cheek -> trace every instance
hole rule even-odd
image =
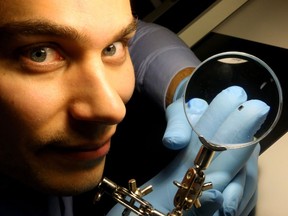
[[[22,155],[26,148],[26,141],[33,137],[36,131],[32,128],[37,128],[37,124],[35,120],[39,114],[33,110],[35,110],[33,99],[34,98],[28,95],[26,90],[21,88],[21,86],[16,83],[10,87],[6,85],[9,82],[0,82],[0,90],[1,94],[0,99],[0,140],[1,146],[0,155],[2,163],[10,163],[7,161],[2,161],[9,159],[6,157],[9,157],[16,161],[22,157]]]
[[[126,83],[121,86],[121,91],[120,95],[122,99],[125,102],[123,103],[127,103],[130,99],[133,93],[135,86],[135,81],[134,72],[132,73],[133,75],[129,77],[125,77],[125,81],[122,83]]]
[[[0,82],[0,90],[1,94],[0,98],[1,108],[0,108],[2,112],[6,113],[6,119],[9,120],[8,116],[13,119],[16,124],[20,124],[22,127],[34,129],[38,127],[41,122],[45,122],[46,120],[53,111],[51,109],[53,102],[50,98],[55,98],[56,90],[45,88],[44,89],[37,85],[30,84],[30,85],[25,82],[14,82],[14,84],[9,85],[9,82]],[[10,118],[10,122],[5,122],[9,125],[13,123]],[[0,114],[1,118],[5,116]],[[13,125],[17,127],[19,125]]]
[[[44,89],[37,85],[29,85],[19,82],[15,82],[12,88],[10,88],[2,83],[0,78],[0,89],[1,93],[0,100],[0,141],[1,145],[0,154],[2,164],[8,163],[7,168],[10,162],[9,156],[13,160],[22,163],[26,161],[32,160],[32,154],[35,147],[30,142],[42,136],[48,129],[49,133],[59,126],[53,123],[55,119],[55,113],[59,104],[56,108],[56,102],[54,93],[48,89]],[[14,166],[12,162],[11,166]]]
[[[118,75],[113,78],[113,85],[116,86],[116,89],[119,95],[125,104],[126,103],[130,100],[130,99],[133,93],[135,86],[135,75],[133,67],[130,58],[126,65],[121,68],[121,72],[117,74]],[[115,74],[115,68],[113,73]]]

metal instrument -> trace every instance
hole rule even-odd
[[[200,149],[194,162],[194,167],[189,168],[185,174],[181,183],[174,181],[174,184],[179,188],[174,198],[174,204],[175,208],[171,212],[163,213],[154,208],[152,204],[145,200],[143,197],[153,191],[152,184],[142,189],[138,188],[135,179],[131,179],[128,183],[128,189],[120,186],[115,183],[107,178],[104,177],[98,186],[99,191],[97,193],[95,197],[95,201],[99,201],[103,194],[105,193],[111,196],[115,200],[119,203],[126,207],[124,211],[123,210],[122,216],[129,216],[131,211],[138,215],[143,216],[182,216],[184,211],[191,209],[194,205],[197,208],[201,207],[201,204],[198,198],[202,195],[202,191],[204,191],[212,188],[212,183],[205,183],[205,176],[204,171],[209,165],[214,155],[214,151],[207,148],[207,141],[202,137],[198,137],[203,144]]]

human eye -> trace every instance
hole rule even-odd
[[[25,70],[33,72],[49,72],[55,70],[64,65],[63,64],[65,59],[60,50],[56,45],[42,44],[38,44],[36,45],[26,46],[20,49],[17,55],[22,68]]]
[[[128,52],[127,43],[126,41],[118,41],[109,45],[103,49],[102,54],[103,61],[108,63],[115,64],[119,64],[123,63],[126,59],[127,53]]]

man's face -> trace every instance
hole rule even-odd
[[[96,186],[102,176],[106,154],[109,150],[111,137],[115,132],[117,124],[122,120],[125,114],[125,104],[131,97],[134,87],[134,74],[126,42],[134,35],[135,23],[131,13],[129,0],[52,0],[46,1],[24,0],[5,0],[0,2],[0,173],[11,177],[30,186],[46,192],[68,195],[88,190]]]

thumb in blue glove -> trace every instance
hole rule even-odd
[[[181,97],[172,104],[166,108],[166,112],[167,126],[162,140],[164,145],[165,146],[170,149],[177,150],[184,148],[189,143],[191,139],[192,131],[191,127],[188,121],[187,122],[187,117],[191,120],[191,122],[197,122],[208,106],[207,102],[201,99],[194,99],[189,102],[189,107],[187,107],[188,112],[187,113],[188,116],[185,115],[184,111],[183,102],[183,98]]]

